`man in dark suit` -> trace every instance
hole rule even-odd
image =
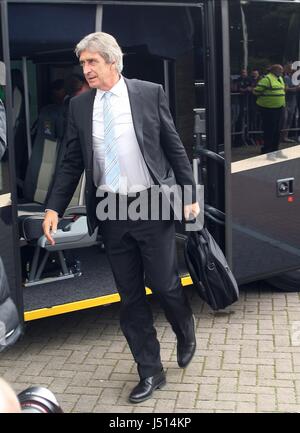
[[[122,52],[115,39],[106,33],[98,32],[89,35],[79,42],[75,51],[91,90],[70,100],[67,136],[67,151],[48,201],[47,210],[43,224],[44,232],[49,242],[55,243],[51,233],[56,231],[59,216],[62,216],[75,190],[84,169],[86,174],[85,194],[88,224],[90,234],[99,225],[121,300],[120,324],[137,364],[140,381],[130,394],[129,400],[134,403],[142,402],[151,396],[154,390],[165,385],[166,380],[160,356],[160,348],[153,322],[153,318],[145,293],[145,277],[153,293],[157,295],[168,319],[177,337],[177,360],[180,367],[185,368],[193,357],[196,346],[194,318],[189,304],[180,282],[177,268],[174,218],[143,219],[112,217],[107,219],[103,218],[101,205],[104,199],[113,198],[112,203],[121,203],[126,197],[125,207],[130,207],[135,200],[146,194],[146,203],[151,205],[151,192],[157,187],[170,187],[178,184],[191,190],[190,199],[183,205],[186,219],[192,214],[195,218],[199,213],[199,206],[196,200],[196,187],[188,158],[175,128],[162,87],[156,84],[137,80],[128,80],[122,76]]]

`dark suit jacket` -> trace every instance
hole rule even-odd
[[[125,79],[128,91],[136,137],[146,164],[153,179],[156,184],[171,186],[177,184],[182,185],[192,185],[193,192],[192,201],[196,202],[196,187],[190,163],[183,145],[176,131],[164,91],[161,85],[134,79]],[[86,202],[89,232],[92,233],[98,222],[96,215],[96,190],[93,180],[92,118],[93,112],[93,106],[96,90],[92,90],[73,98],[70,103],[67,134],[66,153],[58,173],[47,203],[47,208],[55,210],[62,216],[73,195],[84,168],[86,173],[85,201]]]

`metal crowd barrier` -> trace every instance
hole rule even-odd
[[[237,92],[231,92],[231,120],[232,136],[235,137],[235,143],[239,145],[258,145],[263,137],[262,122],[261,114],[259,108],[256,103],[256,96],[250,92],[245,93]],[[300,131],[300,116],[298,104],[296,103],[293,107],[286,106],[284,122],[281,132],[285,132],[295,134],[295,141],[298,141],[297,132]],[[286,125],[289,120],[290,125]]]

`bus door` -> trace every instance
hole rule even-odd
[[[300,112],[299,49],[300,33],[299,29],[300,5],[294,2],[252,1],[223,1],[222,4],[223,30],[224,110],[224,125],[226,168],[226,233],[227,253],[232,262],[234,272],[239,282],[246,282],[276,275],[300,267],[300,163]],[[278,80],[283,79],[285,84],[285,108],[280,108],[273,105],[261,108],[255,89],[260,80],[268,74],[273,65],[281,65],[283,69],[282,78],[273,78]],[[265,86],[266,92],[273,86]]]
[[[4,349],[9,345],[15,342],[21,333],[23,318],[22,312],[23,308],[23,304],[19,289],[20,283],[20,264],[17,246],[18,244],[16,226],[16,209],[13,203],[15,196],[15,189],[12,181],[14,168],[13,166],[14,150],[11,145],[12,129],[12,123],[11,84],[8,37],[7,16],[6,4],[1,3],[0,8],[0,351]]]

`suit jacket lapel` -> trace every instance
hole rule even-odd
[[[93,109],[94,101],[96,93],[96,89],[92,89],[92,90],[89,95],[86,108],[83,114],[85,118],[85,122],[84,123],[86,126],[85,131],[86,135],[87,151],[87,156],[88,168],[92,170],[93,164],[93,152],[92,137],[93,115]]]
[[[127,86],[132,115],[133,122],[134,128],[139,146],[143,155],[144,155],[144,149],[143,128],[143,123],[142,96],[140,91],[138,87],[135,83],[134,80],[130,80],[124,77],[125,82]]]

